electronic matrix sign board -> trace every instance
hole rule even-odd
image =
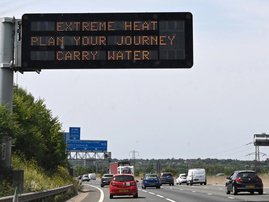
[[[193,64],[193,45],[192,14],[188,12],[183,13],[111,13],[57,14],[24,14],[22,18],[22,67],[18,70],[23,71],[31,71],[45,69],[90,69],[118,68],[122,69],[127,68],[190,68]]]

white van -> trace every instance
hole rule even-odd
[[[187,185],[197,184],[204,185],[202,184],[206,185],[207,184],[206,173],[206,172],[204,168],[196,168],[194,169],[190,169],[188,170],[187,179]]]
[[[96,174],[94,173],[89,173],[88,175],[90,180],[96,180]]]

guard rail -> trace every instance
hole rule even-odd
[[[47,198],[58,195],[62,193],[66,192],[73,187],[72,183],[71,185],[67,185],[62,187],[57,188],[43,191],[38,192],[34,192],[21,194],[18,195],[18,201],[21,202],[34,201],[32,200],[46,201]],[[4,197],[0,198],[0,202],[12,202],[14,197],[15,196],[6,196],[8,197]]]

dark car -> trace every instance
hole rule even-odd
[[[113,177],[113,174],[104,174],[101,179],[101,187],[104,187],[105,185],[109,185]]]
[[[172,173],[168,172],[163,172],[162,174],[161,172],[160,181],[161,179],[161,184],[169,184],[171,187],[171,185],[174,186],[174,179]]]
[[[159,189],[161,185],[161,182],[159,178],[156,174],[146,174],[142,179],[142,189],[146,189],[148,187],[157,187],[155,188]]]
[[[249,170],[240,170],[238,171],[234,171],[234,173],[229,177],[227,177],[227,181],[225,185],[226,187],[226,193],[229,194],[232,192],[235,196],[238,192],[249,192],[252,194],[254,194],[254,192],[258,192],[259,194],[263,194],[263,183],[261,179],[257,174],[255,171]]]

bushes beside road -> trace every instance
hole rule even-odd
[[[68,194],[72,195],[76,194],[78,185],[77,184],[69,174],[68,170],[66,168],[59,166],[57,170],[53,173],[50,173],[44,170],[43,168],[39,167],[35,161],[28,161],[26,160],[22,157],[17,154],[14,154],[12,158],[12,164],[14,169],[17,170],[17,169],[24,170],[24,193],[41,191],[63,186],[70,184],[74,184],[76,188],[72,191],[74,192]],[[0,184],[0,197],[4,196],[13,195],[14,193],[15,188],[6,182],[2,181]]]
[[[67,155],[65,151],[66,147],[62,131],[61,124],[57,117],[53,117],[51,110],[47,109],[45,101],[41,99],[36,99],[28,92],[16,86],[14,87],[13,106],[13,111],[8,110],[5,106],[0,106],[0,139],[5,136],[8,136],[12,138],[12,168],[15,170],[24,170],[24,192],[34,192],[58,187],[74,183],[68,171],[69,163],[68,165]],[[10,176],[5,180],[0,180],[0,196],[13,195],[15,187],[12,187]]]

